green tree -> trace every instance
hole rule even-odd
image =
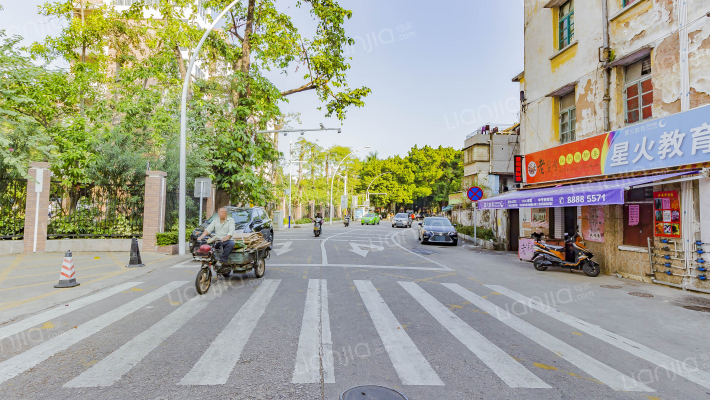
[[[7,37],[4,30],[0,30],[0,176],[6,178],[27,178],[28,164],[32,161],[49,161],[53,148],[47,127],[50,127],[57,108],[42,94],[42,88],[58,80],[58,73],[32,63],[31,58],[18,50],[18,43],[22,40],[20,36]]]

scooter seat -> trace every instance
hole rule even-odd
[[[564,246],[560,246],[545,244],[545,247],[549,248],[549,249],[557,251],[561,251],[565,250],[565,248]]]

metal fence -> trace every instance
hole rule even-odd
[[[179,223],[179,191],[168,191],[166,195],[165,224],[165,232],[178,231]],[[192,190],[187,190],[186,201],[186,229],[188,232],[199,225],[199,208],[200,198],[191,196]],[[209,218],[212,215],[206,215],[205,206],[206,198],[203,198],[203,219]]]
[[[100,186],[84,185],[65,187],[59,182],[52,182],[50,190],[49,222],[47,230],[48,239],[69,238],[103,238],[114,237],[119,238],[138,237],[142,236],[144,202],[144,185],[117,186],[105,185]]]
[[[5,179],[0,179],[0,239],[10,240],[15,239],[22,239],[23,237],[27,190],[27,180]]]

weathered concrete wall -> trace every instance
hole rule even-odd
[[[642,0],[622,10],[619,2],[610,1],[610,45],[616,57],[622,57],[645,47],[651,48],[652,69],[654,92],[653,117],[664,117],[681,111],[682,66],[680,55],[681,34],[687,33],[689,56],[688,60],[690,97],[690,109],[710,103],[710,19],[705,16],[710,8],[710,0],[687,0],[686,29],[680,30],[681,2],[670,0]],[[612,97],[617,99],[613,102],[611,116],[612,130],[624,125],[623,110],[623,65],[613,70],[615,76],[612,80]]]
[[[603,108],[604,83],[603,66],[599,61],[599,49],[603,44],[602,2],[575,2],[575,44],[556,56],[556,9],[547,9],[543,7],[549,0],[526,0],[525,5],[525,72],[520,89],[525,91],[527,100],[521,120],[521,150],[526,154],[559,145],[558,106],[557,99],[546,95],[568,84],[576,83],[576,137],[579,139],[604,133]],[[688,61],[689,98],[690,108],[710,104],[710,18],[705,16],[710,8],[710,0],[687,0],[686,28],[681,30],[681,2],[672,0],[640,0],[622,9],[622,1],[606,0],[608,5],[610,47],[616,60],[645,48],[651,49],[652,71],[654,91],[653,113],[655,118],[681,112],[681,65],[680,54],[681,34],[687,33],[689,54]],[[614,130],[625,125],[624,106],[625,64],[611,68],[610,103],[610,128]]]
[[[476,213],[476,226],[493,230],[496,237],[496,243],[494,247],[497,250],[506,250],[508,241],[508,210],[478,210]],[[461,225],[468,226],[473,226],[473,209],[465,209],[463,210],[456,210],[452,211],[452,221]]]
[[[556,110],[559,106],[557,99],[546,95],[566,85],[576,82],[577,116],[576,137],[580,138],[596,134],[603,124],[603,113],[601,107],[601,102],[603,95],[603,75],[598,69],[598,50],[602,43],[601,2],[575,1],[575,34],[572,45],[562,52],[558,51],[557,40],[557,9],[543,8],[549,0],[525,0],[525,73],[520,89],[525,91],[527,102],[522,118],[521,151],[526,154],[559,145],[559,129]]]
[[[45,252],[56,252],[63,253],[68,250],[86,252],[130,252],[132,239],[59,239],[57,240],[47,240],[46,245]],[[0,241],[0,254],[18,254],[22,253],[22,241],[12,240],[14,241]],[[143,240],[138,238],[139,249],[143,252]]]

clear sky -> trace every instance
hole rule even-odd
[[[327,147],[334,144],[356,147],[368,145],[382,157],[398,154],[403,155],[414,145],[449,146],[461,148],[466,135],[484,124],[512,124],[518,120],[519,86],[510,80],[523,70],[523,0],[443,0],[437,1],[341,0],[340,4],[353,11],[353,18],[346,23],[346,33],[356,40],[356,45],[346,51],[353,68],[348,73],[348,81],[351,87],[367,86],[373,90],[364,108],[350,108],[342,127],[342,134],[324,133],[307,134],[307,138]],[[0,12],[0,26],[10,34],[19,34],[31,41],[39,40],[48,34],[56,34],[59,29],[56,21],[48,21],[37,14],[37,7],[43,0],[0,0],[4,10]],[[308,92],[289,96],[289,103],[281,105],[284,112],[300,112],[302,124],[291,124],[296,127],[317,128],[321,122],[330,127],[339,127],[341,123],[334,118],[326,119],[314,92]],[[293,0],[278,2],[279,7],[290,8],[297,26],[306,32],[314,26],[307,13],[292,9]],[[280,89],[288,89],[302,85],[300,73],[270,76]],[[281,151],[288,152],[288,141],[281,140]]]

